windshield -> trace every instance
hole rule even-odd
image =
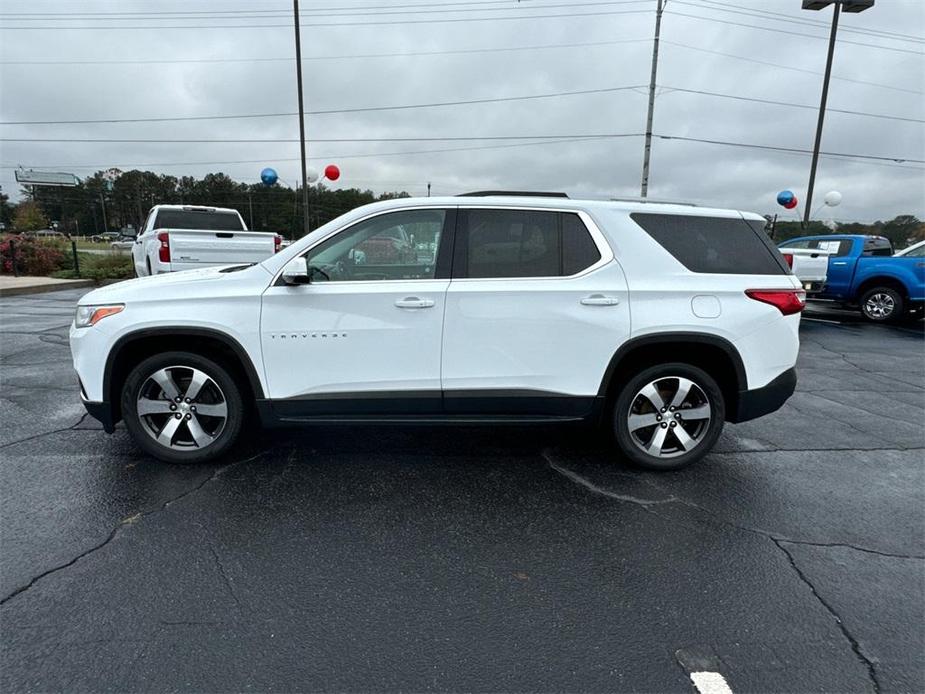
[[[166,209],[158,211],[154,226],[158,229],[180,229],[230,231],[244,231],[245,228],[238,214],[234,212],[225,212],[210,210],[187,209],[177,210]]]

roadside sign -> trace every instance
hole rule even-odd
[[[77,177],[73,174],[60,172],[46,172],[29,169],[30,170],[17,169],[15,172],[15,178],[17,182],[29,185],[41,185],[50,186],[73,187],[77,185],[78,181]]]

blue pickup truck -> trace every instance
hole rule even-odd
[[[814,295],[813,299],[829,300],[844,305],[859,308],[864,317],[874,322],[892,322],[905,317],[919,317],[925,306],[925,258],[917,253],[895,256],[890,241],[884,237],[859,235],[823,235],[790,239],[778,245],[781,250],[788,248],[818,249],[830,252],[826,282],[821,292]]]

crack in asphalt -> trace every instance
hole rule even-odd
[[[23,443],[47,436],[70,431],[99,431],[96,429],[77,429],[86,419],[90,414],[85,412],[76,423],[68,427],[40,433],[21,439],[0,445],[0,450]]]
[[[638,478],[636,479],[664,494],[666,498],[658,500],[649,500],[631,496],[618,494],[602,488],[573,471],[556,462],[548,451],[543,451],[541,455],[553,470],[573,482],[593,493],[638,506],[644,511],[670,523],[678,523],[679,519],[666,516],[653,509],[656,505],[676,503],[702,512],[718,523],[738,531],[754,534],[768,539],[785,554],[789,563],[799,577],[810,589],[813,595],[824,608],[830,613],[855,654],[866,668],[874,691],[879,693],[880,687],[874,664],[862,651],[859,643],[846,627],[838,614],[830,604],[823,599],[810,580],[798,567],[791,553],[786,549],[785,544],[805,545],[819,547],[840,547],[891,558],[912,559],[925,559],[923,555],[903,555],[890,553],[845,543],[822,543],[798,540],[779,536],[759,528],[736,524],[718,516],[714,511],[692,501],[676,496],[648,479]]]
[[[227,589],[239,610],[241,608],[241,604],[237,595],[218,555],[213,546],[211,544],[207,545],[209,550],[212,555],[221,577]]]
[[[119,535],[119,531],[125,527],[132,525],[144,518],[161,512],[174,503],[198,491],[232,467],[241,464],[249,462],[263,456],[262,452],[248,458],[232,462],[218,468],[209,476],[197,484],[177,495],[161,503],[158,507],[137,513],[119,522],[102,541],[77,555],[68,561],[40,573],[32,578],[26,583],[15,589],[0,600],[0,607],[4,606],[8,601],[30,589],[38,582],[75,564],[85,557],[98,551],[106,546]],[[224,578],[224,573],[220,567]]]
[[[806,584],[815,598],[832,616],[843,635],[849,643],[853,652],[865,666],[874,691],[879,694],[880,690],[880,685],[873,661],[864,654],[859,643],[845,625],[837,611],[824,599],[807,576],[799,567],[790,551],[783,546],[783,542],[772,538],[773,543],[786,555],[790,565],[799,578]]]

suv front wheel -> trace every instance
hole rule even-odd
[[[243,421],[243,403],[238,385],[225,369],[215,362],[197,354],[177,351],[157,355],[144,360],[131,371],[123,387],[121,406],[126,426],[136,443],[147,453],[164,461],[176,463],[197,463],[215,459],[229,450],[239,435]]]
[[[725,417],[725,405],[721,390],[713,378],[702,369],[683,363],[669,363],[644,369],[625,385],[617,398],[613,415],[616,442],[621,452],[635,465],[651,470],[672,470],[684,467],[700,459],[710,451],[721,433]]]

